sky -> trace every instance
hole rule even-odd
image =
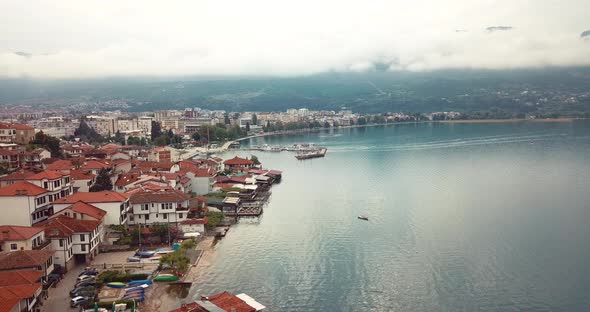
[[[297,76],[334,71],[351,72],[374,70],[376,64],[383,64],[390,70],[426,71],[452,68],[507,69],[537,67],[590,65],[590,38],[581,38],[581,33],[590,29],[590,0],[402,0],[304,0],[192,1],[106,0],[1,0],[0,5],[0,76],[42,78],[86,78],[119,76],[242,75]]]

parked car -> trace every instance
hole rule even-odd
[[[91,286],[79,286],[77,287],[76,287],[70,291],[70,297],[75,297],[79,296],[81,292],[93,292],[95,291],[95,287]]]
[[[95,280],[96,277],[93,275],[82,275],[77,278],[78,281]]]
[[[74,287],[75,288],[80,287],[91,286],[95,286],[96,284],[96,280],[94,279],[90,279],[88,280],[80,281],[75,284]]]
[[[72,298],[70,302],[70,306],[73,308],[75,308],[75,307],[87,304],[90,298],[79,296],[76,297]]]
[[[98,270],[94,268],[87,268],[79,274],[79,276],[86,275],[91,275],[95,276],[98,275]]]

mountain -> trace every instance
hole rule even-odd
[[[187,107],[198,107],[231,111],[283,111],[289,108],[305,107],[315,110],[339,110],[344,107],[361,112],[407,111],[411,112],[503,110],[513,112],[561,112],[567,114],[590,112],[590,67],[517,70],[450,70],[430,72],[392,72],[383,70],[365,73],[330,73],[301,77],[281,78],[259,77],[243,77],[237,78],[217,77],[147,78],[126,78],[83,80],[51,80],[11,79],[0,80],[0,105],[28,105],[45,109],[54,108],[88,110],[101,110],[121,109],[131,111],[147,111],[163,109],[181,109]],[[110,106],[109,100],[121,100],[127,104],[123,106]]]

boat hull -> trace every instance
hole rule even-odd
[[[175,275],[161,275],[156,277],[152,280],[155,282],[167,282],[178,281],[179,279],[179,277]]]
[[[111,283],[107,283],[106,285],[111,288],[122,288],[126,287],[126,284],[121,282],[109,282]]]

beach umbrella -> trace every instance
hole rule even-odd
[[[133,303],[132,307],[131,312],[135,312],[136,303],[135,299],[131,301],[133,302]]]
[[[112,311],[115,312],[115,301],[113,301],[112,307]]]
[[[94,312],[98,312],[98,304],[96,301],[94,304]]]

